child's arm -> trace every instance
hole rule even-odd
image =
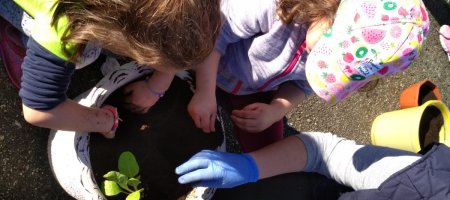
[[[280,85],[278,90],[270,104],[260,103],[256,103],[250,104],[240,110],[233,110],[231,118],[235,123],[240,128],[250,132],[260,132],[268,127],[277,121],[281,119],[290,111],[307,98],[302,90],[292,83],[287,82]]]
[[[384,147],[365,145],[358,145],[352,140],[348,140],[329,133],[309,132],[289,137],[248,154],[238,154],[210,151],[202,151],[183,164],[176,168],[176,173],[181,176],[178,180],[181,184],[192,183],[196,186],[227,188],[282,174],[301,171],[314,172],[324,175],[340,183],[351,187],[356,190],[376,188],[393,174],[405,168],[420,159],[421,155],[401,150]],[[257,178],[250,172],[258,172]]]
[[[306,99],[306,96],[302,89],[301,89],[291,82],[286,82],[282,84],[281,84],[270,104],[271,106],[275,106],[279,108],[280,110],[280,116],[282,113],[282,117],[283,117],[290,111]]]
[[[113,127],[118,117],[116,111],[114,114],[115,108],[108,106],[108,108],[92,108],[83,106],[72,100],[68,99],[49,110],[37,110],[29,107],[23,104],[23,109],[24,117],[27,122],[36,126],[60,130],[77,131],[98,132],[104,135],[105,137],[110,138],[114,137],[115,131],[115,127]]]
[[[188,111],[191,116],[197,127],[202,129],[205,133],[214,132],[215,130],[215,123],[217,108],[216,97],[215,93],[216,89],[216,81],[218,65],[221,56],[219,52],[213,51],[202,63],[197,66],[196,71],[196,90],[188,106]]]
[[[114,137],[118,117],[114,107],[108,106],[101,108],[92,108],[83,106],[72,100],[67,99],[50,110],[40,110],[34,109],[23,104],[23,109],[24,117],[27,122],[36,126],[60,130],[94,132],[98,132],[108,138]],[[173,75],[161,73],[155,71],[154,75],[147,81],[138,81],[127,86],[126,89],[131,96],[127,98],[135,98],[133,101],[143,103],[150,103],[149,107],[137,111],[146,111],[160,98],[155,95],[152,95],[147,86],[155,86],[155,91],[166,91],[174,77]],[[137,110],[137,106],[132,108]],[[156,100],[151,100],[152,98]]]
[[[301,140],[294,137],[289,137],[249,154],[238,154],[205,150],[195,155],[185,163],[176,168],[175,172],[180,176],[178,180],[181,184],[191,183],[195,186],[200,186],[220,188],[230,188],[250,182],[254,182],[261,179],[281,174],[301,171],[306,164],[307,158],[307,153],[304,145]]]
[[[151,76],[142,81],[137,81],[126,86],[124,90],[126,106],[131,112],[145,113],[154,105],[169,87],[175,75],[171,73],[163,73],[155,70]]]

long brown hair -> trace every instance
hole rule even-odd
[[[59,0],[54,15],[54,20],[64,15],[68,17],[69,21],[68,29],[63,39],[64,44],[74,44],[77,52],[70,58],[74,62],[82,52],[87,42],[92,41],[117,54],[131,58],[141,64],[157,64],[174,66],[179,69],[192,67],[202,61],[213,50],[216,39],[220,30],[220,0]]]
[[[310,25],[315,22],[319,21],[323,19],[327,19],[330,26],[332,24],[340,2],[340,0],[279,0],[277,13],[281,20],[286,23],[296,22],[305,24]]]

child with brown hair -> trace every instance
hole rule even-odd
[[[127,107],[136,112],[145,112],[162,96],[169,86],[174,76],[175,72],[194,67],[203,60],[212,50],[217,37],[220,26],[219,0],[168,1],[154,0],[137,1],[131,0],[84,0],[70,1],[17,0],[14,2],[24,10],[13,13],[22,15],[24,11],[32,17],[33,25],[29,33],[30,38],[27,45],[27,54],[22,65],[23,72],[21,88],[19,93],[22,99],[24,118],[30,123],[37,126],[55,129],[94,132],[99,132],[108,138],[113,138],[118,124],[118,117],[117,110],[110,106],[99,108],[93,108],[85,107],[67,98],[66,93],[73,72],[75,68],[86,64],[86,60],[95,60],[99,53],[99,46],[115,54],[135,60],[139,64],[147,65],[154,69],[154,74],[143,81],[138,81],[125,87]],[[5,7],[15,3],[1,0],[1,5]],[[197,72],[201,74],[208,69],[197,67]]]
[[[310,47],[306,40],[306,34],[308,27],[317,32],[323,32],[327,26],[317,25],[316,21],[331,22],[339,3],[334,0],[324,1],[314,0],[306,2],[300,1],[281,0],[261,1],[253,0],[242,2],[230,0],[223,0],[220,7],[225,20],[215,49],[202,64],[218,70],[217,85],[220,89],[219,94],[227,93],[225,97],[231,104],[233,110],[231,116],[235,126],[235,132],[243,150],[248,151],[254,150],[283,138],[283,128],[282,119],[286,113],[305,99],[311,92],[307,82],[304,77],[303,67],[306,56],[306,49]],[[203,105],[215,105],[214,89],[209,94],[205,94],[201,101],[196,105],[195,97],[189,106],[189,110],[197,125],[207,132],[214,130],[214,119],[208,115],[204,117],[195,117],[195,110]],[[216,78],[211,74],[204,77]]]
[[[217,69],[217,86],[226,93],[233,108],[231,118],[234,122],[237,138],[244,152],[253,151],[283,138],[283,127],[282,118],[314,91],[320,97],[333,104],[343,99],[372,80],[406,69],[418,53],[419,48],[428,32],[429,23],[426,12],[420,0],[394,1],[363,1],[356,5],[343,4],[335,0],[272,0],[268,1],[250,0],[243,1],[223,0],[221,6],[224,22],[215,50],[203,64]],[[203,117],[201,127],[205,130],[211,129],[213,126],[203,122]],[[212,101],[214,93],[212,91],[204,101]],[[198,103],[197,107],[210,103]]]

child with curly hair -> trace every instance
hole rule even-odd
[[[118,124],[118,115],[115,107],[93,108],[85,107],[66,97],[66,93],[74,70],[94,60],[100,52],[100,47],[113,53],[133,60],[140,64],[147,65],[155,70],[153,75],[144,80],[130,84],[125,88],[127,108],[135,112],[146,112],[167,90],[174,76],[175,72],[192,68],[200,63],[212,51],[221,25],[219,0],[166,1],[156,0],[135,1],[131,0],[79,0],[75,1],[65,0],[58,1],[26,0],[6,1],[2,0],[0,4],[5,8],[9,7],[18,8],[13,12],[3,13],[2,18],[11,19],[15,16],[30,15],[33,26],[26,32],[30,37],[27,44],[27,53],[22,65],[23,75],[19,94],[22,99],[24,117],[26,121],[34,125],[47,128],[76,131],[98,132],[109,138],[113,138]],[[196,66],[196,71],[201,74],[208,70]]]

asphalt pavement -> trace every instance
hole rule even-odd
[[[399,109],[398,99],[401,92],[411,84],[426,79],[433,81],[440,89],[443,97],[443,101],[446,105],[450,105],[450,62],[439,44],[438,33],[439,27],[444,24],[450,24],[450,7],[444,0],[425,0],[425,4],[430,11],[432,21],[430,33],[417,60],[406,71],[380,80],[376,86],[370,90],[357,92],[345,101],[334,106],[328,105],[317,97],[313,96],[288,115],[288,124],[294,129],[300,131],[311,131],[332,132],[344,137],[354,139],[361,143],[370,143],[370,130],[373,119],[382,113]],[[0,200],[9,199],[71,199],[58,184],[51,171],[47,155],[47,143],[49,130],[32,126],[24,122],[21,107],[21,102],[16,90],[9,81],[4,68],[0,66],[0,168]],[[89,67],[76,72],[73,78],[68,97],[72,98],[92,87],[101,78],[99,68]]]

